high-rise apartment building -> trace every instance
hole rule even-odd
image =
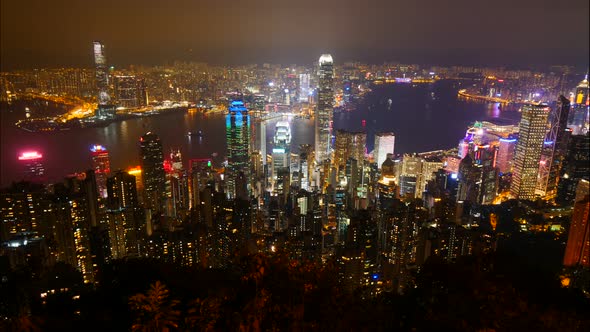
[[[319,70],[318,99],[315,117],[315,156],[317,162],[322,162],[330,158],[331,149],[332,131],[333,109],[334,89],[333,91],[334,79],[333,60],[331,55],[327,54],[323,54],[319,60]]]
[[[537,184],[539,169],[539,163],[541,159],[541,154],[547,130],[547,120],[550,109],[547,105],[540,104],[538,105],[529,104],[522,107],[522,117],[519,126],[519,139],[516,147],[515,158],[513,168],[513,177],[510,191],[513,197],[521,199],[526,199],[533,200],[536,196],[535,191]]]
[[[142,175],[144,184],[145,200],[149,207],[155,210],[160,210],[163,208],[166,196],[165,188],[166,184],[164,166],[163,147],[157,134],[150,132],[148,132],[140,138],[140,152]]]
[[[100,145],[94,145],[90,148],[92,160],[92,167],[95,174],[97,187],[99,195],[103,198],[107,197],[107,192],[106,181],[110,173],[110,161],[109,154],[106,148]]]

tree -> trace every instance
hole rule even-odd
[[[169,291],[160,281],[156,281],[145,294],[140,293],[130,297],[129,302],[132,311],[136,312],[137,317],[132,325],[132,331],[158,332],[163,331],[168,331],[172,328],[178,328],[179,312],[175,308],[180,301],[169,299]]]

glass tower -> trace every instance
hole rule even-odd
[[[104,105],[108,105],[110,101],[108,86],[108,69],[106,61],[106,57],[104,51],[104,45],[100,42],[96,41],[93,43],[94,49],[94,57],[96,73],[95,72],[97,93],[98,101],[99,106]]]
[[[547,132],[547,122],[550,109],[547,105],[533,105],[529,104],[522,107],[522,117],[519,126],[519,139],[517,143],[513,168],[513,178],[510,191],[513,197],[521,199],[527,199],[532,200],[536,197],[535,192],[539,171],[539,165],[545,137]]]
[[[228,198],[232,199],[236,198],[239,194],[247,193],[249,188],[248,184],[250,177],[250,157],[249,153],[250,131],[250,120],[248,110],[244,105],[243,101],[239,100],[233,100],[230,105],[228,114],[226,116],[226,131],[227,153],[228,162],[225,173],[225,179]],[[246,188],[238,188],[238,184],[243,187],[243,181],[235,181],[239,178],[246,178]],[[243,177],[239,176],[242,172]]]
[[[330,158],[331,142],[331,134],[333,114],[333,101],[334,97],[333,84],[334,76],[332,55],[324,54],[319,58],[319,73],[318,100],[315,118],[315,154],[317,162],[322,162]]]

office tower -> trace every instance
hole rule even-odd
[[[111,104],[111,98],[109,92],[109,78],[108,67],[104,50],[104,45],[96,40],[93,44],[94,51],[95,71],[95,78],[97,94],[98,107],[95,114],[98,119],[103,120],[113,118],[116,113],[115,106]]]
[[[108,205],[108,221],[109,225],[108,229],[111,246],[112,254],[115,259],[139,254],[139,231],[143,229],[143,224],[140,219],[140,211],[136,186],[136,180],[134,176],[120,170],[107,179]]]
[[[200,192],[208,185],[209,181],[213,180],[213,172],[211,159],[193,159],[189,160],[190,181],[189,186],[189,194],[190,198],[189,203],[191,209],[200,210],[201,201]]]
[[[575,135],[570,137],[567,152],[563,162],[560,174],[560,180],[558,184],[558,188],[557,201],[562,204],[568,204],[573,202],[575,195],[577,183],[581,179],[590,180],[590,132],[585,135]]]
[[[224,177],[227,191],[226,194],[229,199],[234,199],[239,191],[243,190],[243,188],[237,189],[237,179],[241,172],[245,179],[249,180],[250,176],[250,157],[249,153],[250,133],[250,119],[247,108],[244,105],[243,101],[239,100],[235,100],[230,103],[229,109],[226,118],[226,131],[227,153],[228,163],[226,168]],[[249,192],[250,183],[246,180],[247,192]]]
[[[290,182],[285,180],[290,176],[290,149],[291,135],[289,123],[284,121],[279,121],[276,125],[275,133],[273,143],[274,141],[272,152],[272,175],[273,193],[279,196],[288,192],[288,187],[285,186]]]
[[[566,132],[566,127],[568,116],[570,109],[570,103],[568,99],[561,95],[556,106],[550,114],[551,127],[546,136],[544,143],[539,166],[539,174],[536,193],[548,200],[553,200],[557,193],[557,186],[559,179],[559,173],[566,150],[569,132]]]
[[[166,183],[166,194],[167,198],[166,205],[166,215],[176,217],[183,219],[188,212],[189,208],[189,193],[188,184],[189,186],[188,176],[183,166],[182,157],[180,150],[172,150],[170,154],[170,159],[165,161]]]
[[[572,135],[584,135],[588,130],[589,122],[590,100],[588,75],[586,75],[583,81],[580,82],[576,88],[574,99],[568,122],[568,127],[572,128],[573,132]]]
[[[316,108],[315,121],[315,153],[316,161],[320,163],[330,158],[331,146],[332,118],[333,120],[333,103],[334,95],[333,86],[334,82],[333,61],[332,56],[328,54],[323,54],[319,60],[319,69],[318,100]]]
[[[498,185],[498,173],[497,169],[494,165],[496,154],[496,148],[488,145],[476,145],[474,150],[471,151],[460,163],[458,176],[459,184],[457,196],[457,201],[467,201],[477,204],[491,204],[496,196]]]
[[[564,266],[571,266],[590,267],[590,195],[590,183],[586,180],[581,179],[577,185],[575,201],[572,216],[564,258]]]
[[[501,174],[512,173],[513,161],[516,147],[517,139],[515,138],[499,138],[499,145],[496,164]]]
[[[390,132],[388,133],[379,133],[375,134],[375,139],[373,156],[378,168],[381,169],[382,164],[387,158],[387,154],[394,154],[395,134]]]
[[[96,41],[93,43],[94,49],[95,74],[96,79],[97,97],[99,106],[108,105],[110,101],[109,89],[108,74],[108,68],[106,58],[104,51],[104,45],[100,42]]]
[[[148,207],[156,211],[162,211],[166,196],[166,182],[164,166],[163,148],[158,135],[152,132],[148,132],[140,138],[140,151],[141,165],[145,198]]]
[[[143,79],[139,79],[133,75],[118,75],[114,77],[114,86],[115,98],[119,107],[132,108],[138,108],[147,105],[147,95],[145,87],[145,82]]]
[[[99,196],[103,198],[107,197],[106,182],[107,177],[110,175],[110,161],[109,154],[106,148],[100,145],[95,145],[91,147],[92,166],[96,178],[96,182]]]
[[[35,182],[40,183],[44,182],[45,178],[45,170],[42,162],[43,158],[43,155],[36,151],[27,151],[18,156],[18,160],[23,166],[23,172],[24,180],[31,182]]]
[[[310,90],[310,74],[304,73],[303,73],[299,75],[299,101],[302,102],[308,102],[309,98]]]
[[[545,105],[535,105],[529,104],[522,107],[522,117],[519,126],[519,139],[516,146],[515,157],[513,168],[513,177],[511,185],[511,194],[514,198],[533,200],[536,196],[535,192],[539,169],[539,164],[545,136],[547,131],[547,119],[550,109]]]

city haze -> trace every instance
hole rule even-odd
[[[293,2],[259,1],[248,0],[235,3],[226,1],[104,1],[92,3],[68,0],[45,1],[25,0],[21,1],[3,1],[1,5],[1,69],[74,66],[91,67],[88,40],[101,40],[108,46],[107,51],[111,64],[118,67],[133,64],[163,64],[178,60],[227,64],[265,62],[304,64],[314,62],[316,54],[331,52],[340,61],[353,60],[378,63],[393,60],[418,63],[476,65],[480,64],[528,66],[533,65],[564,64],[586,67],[588,55],[589,22],[588,17],[589,4],[586,0],[546,1],[515,1],[502,0],[483,3],[463,0],[446,2],[427,0],[407,2],[379,0],[364,2],[330,0],[318,2],[305,0]]]

